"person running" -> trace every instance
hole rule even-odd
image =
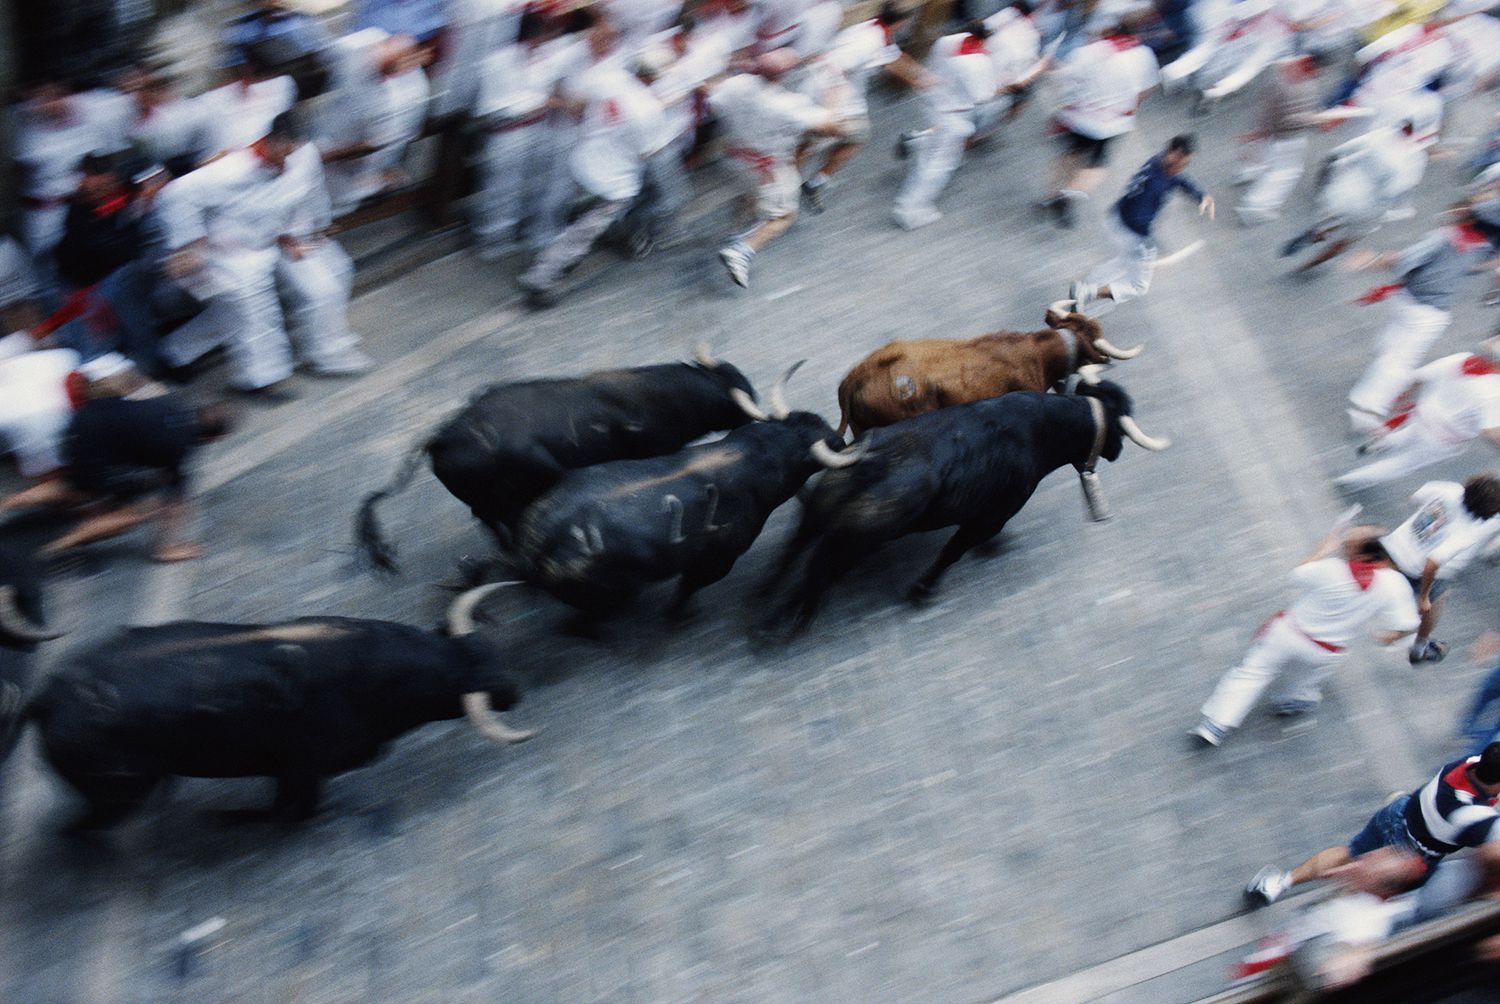
[[[1299,669],[1273,701],[1271,710],[1279,716],[1300,715],[1321,702],[1321,682],[1343,658],[1363,625],[1374,619],[1380,626],[1376,641],[1388,646],[1418,629],[1419,617],[1411,589],[1395,569],[1379,537],[1379,528],[1365,527],[1346,533],[1340,524],[1291,572],[1291,580],[1300,591],[1296,601],[1260,626],[1250,650],[1239,665],[1226,673],[1202,708],[1202,720],[1189,734],[1204,744],[1216,747],[1241,724],[1266,687],[1286,668]]]
[[[1430,869],[1445,857],[1465,847],[1477,847],[1500,834],[1500,814],[1496,807],[1500,797],[1500,742],[1489,744],[1480,754],[1446,764],[1421,788],[1393,799],[1371,817],[1362,830],[1348,844],[1325,848],[1288,872],[1270,865],[1262,869],[1245,889],[1245,897],[1255,906],[1269,905],[1297,885],[1322,878],[1359,856],[1387,845],[1423,856]]]
[[[1199,214],[1214,219],[1215,201],[1184,173],[1195,151],[1195,139],[1190,135],[1179,135],[1172,138],[1163,152],[1152,158],[1137,171],[1126,191],[1106,217],[1106,231],[1118,250],[1117,256],[1093,270],[1086,281],[1074,281],[1070,294],[1078,313],[1089,313],[1107,300],[1116,305],[1141,297],[1149,290],[1158,250],[1151,233],[1153,225],[1168,195],[1178,188],[1198,201]]]

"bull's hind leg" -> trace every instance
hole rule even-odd
[[[947,542],[933,564],[909,589],[907,599],[914,604],[924,603],[933,596],[940,580],[949,568],[971,549],[984,545],[995,538],[1003,527],[1003,523],[998,527],[962,525]]]
[[[298,822],[308,819],[316,813],[321,795],[321,779],[315,774],[285,774],[277,778],[276,796],[270,810],[273,818],[291,822]]]
[[[852,568],[868,549],[855,540],[824,537],[808,560],[802,587],[795,597],[782,609],[782,616],[790,620],[787,628],[789,635],[796,636],[805,632],[816,615],[825,592]]]

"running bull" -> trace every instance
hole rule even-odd
[[[127,629],[48,679],[24,709],[49,763],[88,803],[77,829],[103,828],[127,816],[167,776],[214,777],[270,776],[277,781],[274,814],[299,820],[315,812],[324,778],[371,763],[395,738],[426,723],[465,716],[486,736],[500,743],[520,742],[532,734],[504,726],[492,709],[506,710],[519,700],[519,689],[487,644],[471,635],[474,606],[494,585],[463,593],[449,608],[447,636],[391,622],[314,616],[269,626],[188,622]]]
[[[854,446],[836,453],[814,448],[829,471],[815,487],[804,507],[800,525],[761,592],[767,594],[789,575],[799,558],[807,558],[803,583],[768,627],[800,632],[810,623],[825,591],[861,558],[883,542],[916,532],[958,527],[933,564],[916,582],[908,596],[916,603],[931,596],[944,572],[968,551],[993,539],[1024,505],[1047,474],[1069,464],[1085,475],[1085,490],[1095,519],[1103,518],[1102,502],[1089,478],[1098,459],[1117,460],[1125,438],[1149,450],[1166,449],[1170,443],[1144,435],[1131,416],[1132,402],[1124,390],[1090,372],[1076,395],[1022,392],[938,410],[866,433]]]
[[[1063,382],[1081,366],[1135,358],[1143,348],[1119,349],[1103,337],[1098,320],[1072,311],[1073,301],[1065,300],[1051,304],[1044,318],[1046,329],[1030,332],[998,332],[967,340],[941,339],[892,342],[875,351],[851,369],[839,386],[840,434],[848,427],[856,437],[866,429],[880,427],[943,407],[985,399],[1020,390],[1044,391]]]
[[[750,421],[731,394],[736,391],[755,399],[753,388],[738,368],[712,358],[700,347],[697,361],[597,372],[578,378],[544,379],[489,387],[409,454],[390,484],[363,500],[356,529],[362,549],[379,568],[395,571],[395,552],[383,536],[375,516],[378,502],[408,486],[426,453],[436,477],[510,548],[516,523],[531,502],[555,485],[568,471],[618,459],[645,458],[671,453],[708,432],[735,428]]]
[[[712,443],[691,447],[666,457],[616,461],[569,473],[527,510],[518,531],[520,565],[526,578],[589,616],[602,616],[618,610],[650,584],[677,577],[678,587],[671,615],[682,616],[696,591],[722,579],[756,539],[772,512],[792,497],[821,466],[810,451],[816,446],[830,453],[843,443],[826,421],[813,413],[788,410],[783,394],[784,384],[800,363],[789,369],[770,392],[770,415],[763,413],[743,390],[733,392],[746,414],[757,420]]]

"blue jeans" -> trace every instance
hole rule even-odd
[[[1412,843],[1403,815],[1413,795],[1407,794],[1396,799],[1375,813],[1360,832],[1348,844],[1349,853],[1355,857],[1383,847],[1393,847],[1421,855],[1430,862],[1437,859]]]
[[[1497,665],[1482,683],[1461,728],[1471,755],[1478,755],[1489,743],[1500,740],[1500,665]]]

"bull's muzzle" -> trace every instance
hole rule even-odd
[[[462,694],[462,705],[466,717],[473,727],[483,735],[499,744],[508,745],[528,740],[536,734],[536,730],[518,730],[506,725],[492,707],[490,695],[483,690]],[[520,583],[515,581],[488,584],[468,590],[455,599],[448,609],[447,620],[449,634],[454,637],[462,637],[475,631],[474,610],[481,601],[499,589]]]

